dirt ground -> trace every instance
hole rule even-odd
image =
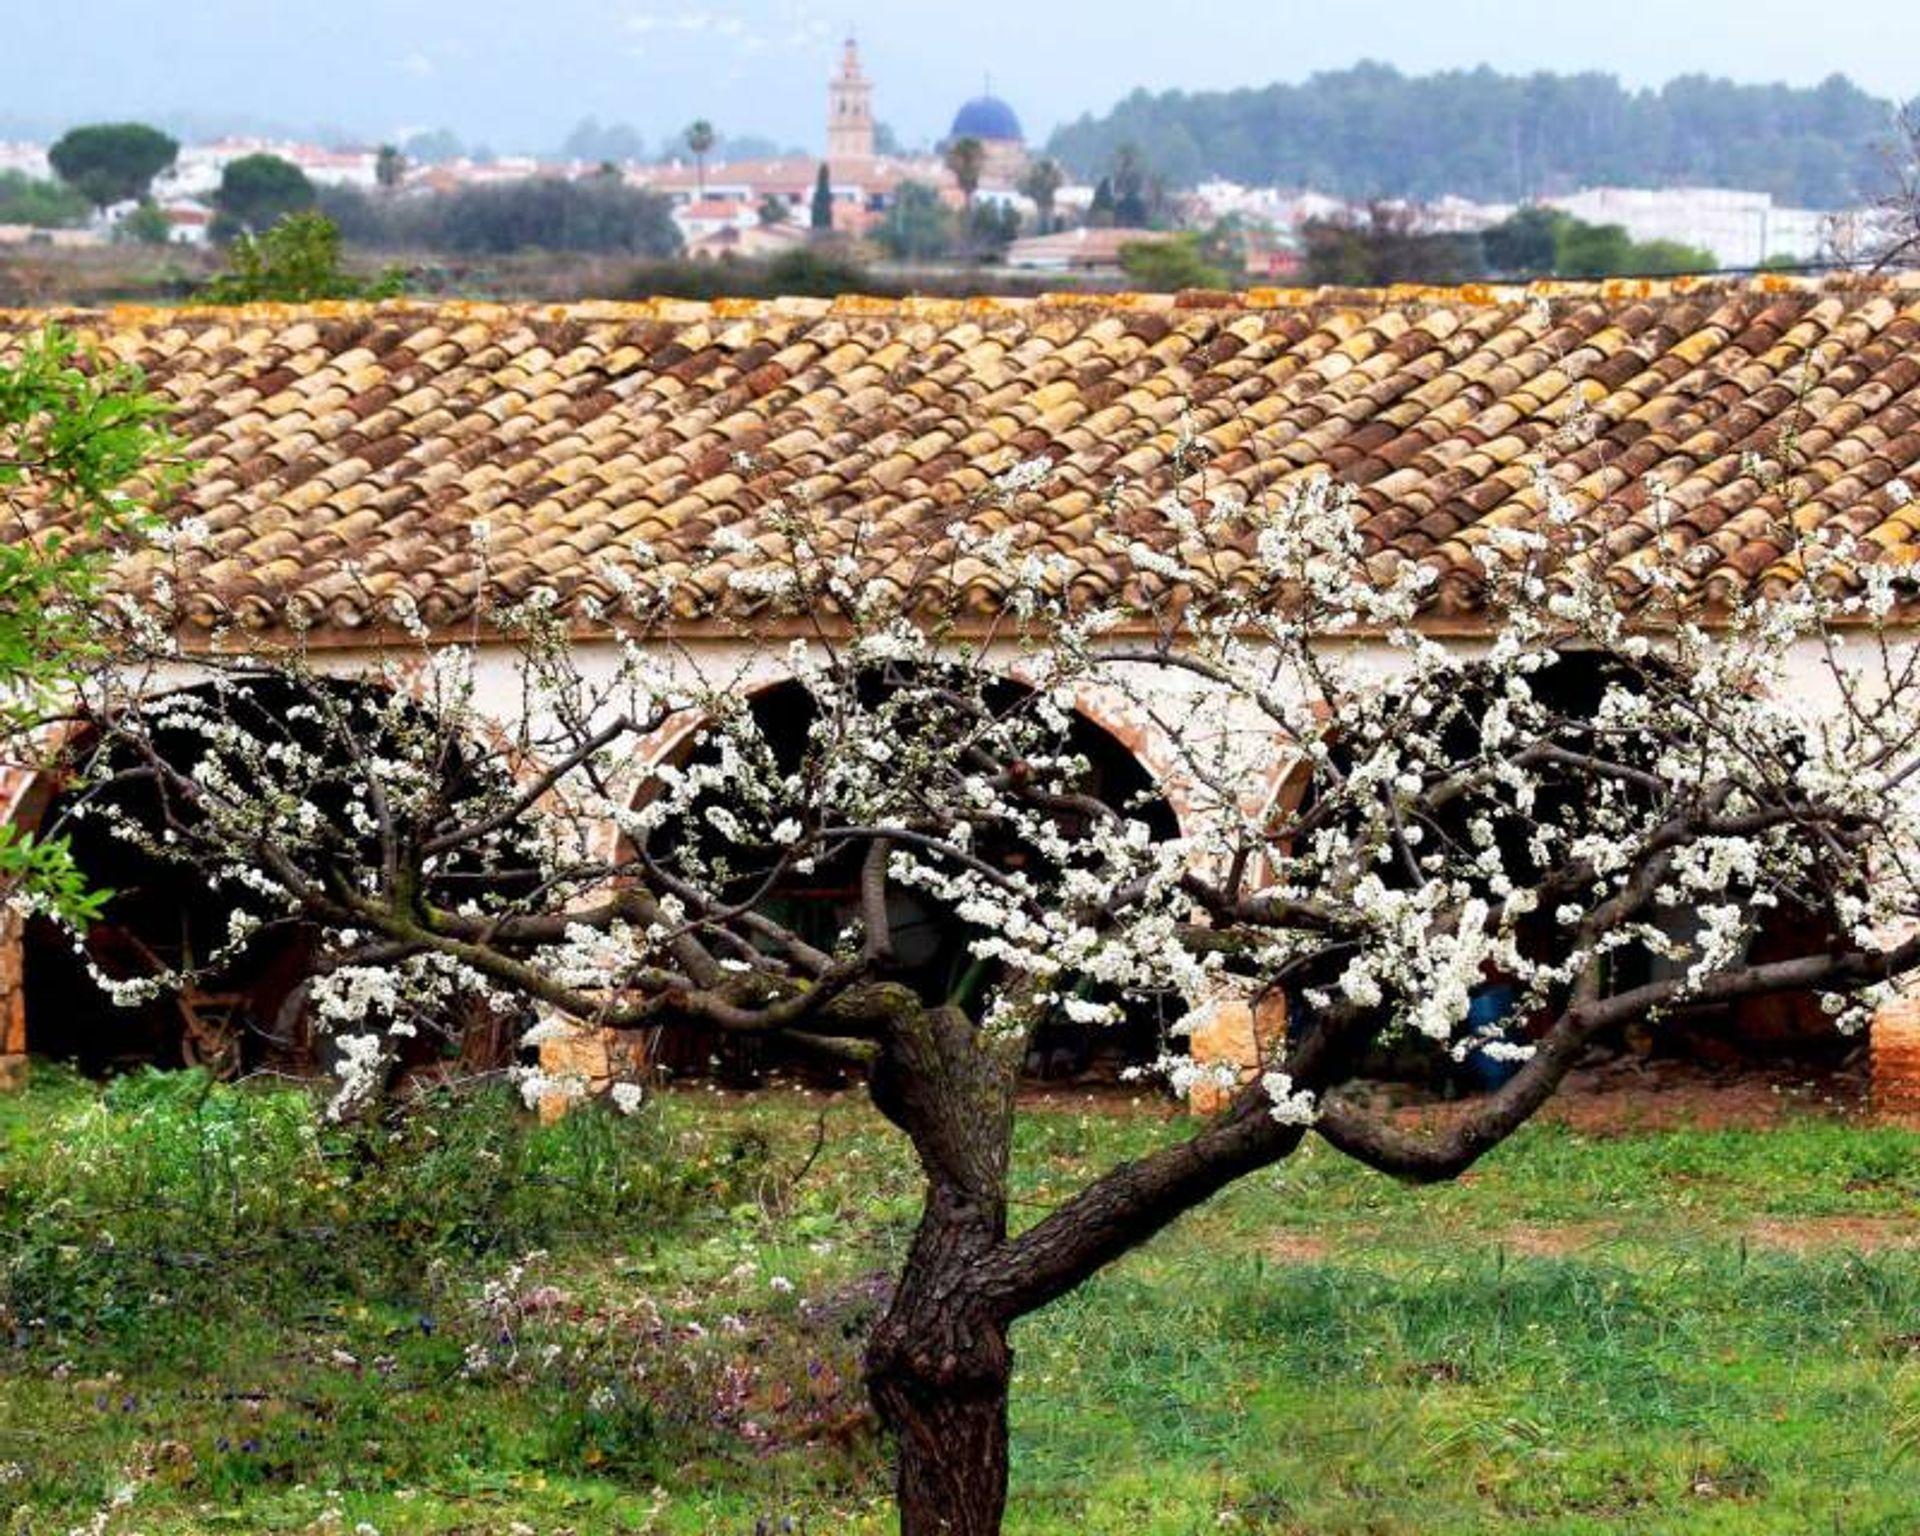
[[[1852,1119],[1870,1116],[1868,1063],[1864,1049],[1831,1068],[1798,1063],[1715,1065],[1678,1058],[1645,1058],[1624,1054],[1597,1060],[1574,1071],[1538,1117],[1591,1134],[1618,1134],[1676,1129],[1764,1128],[1790,1116],[1813,1114]],[[1039,1111],[1173,1116],[1181,1111],[1162,1094],[1142,1085],[1079,1082],[1068,1085],[1032,1085],[1022,1093],[1022,1107]],[[1400,1117],[1409,1121],[1428,1116],[1444,1121],[1449,1105],[1422,1101],[1417,1091],[1400,1084],[1378,1084],[1372,1090],[1380,1107],[1397,1107]]]
[[[1920,1216],[1835,1216],[1795,1218],[1759,1217],[1715,1230],[1720,1240],[1741,1237],[1755,1249],[1804,1255],[1835,1251],[1862,1254],[1920,1250]],[[1529,1258],[1564,1258],[1606,1248],[1636,1236],[1617,1221],[1575,1221],[1560,1223],[1516,1222],[1474,1235],[1472,1242],[1482,1248],[1504,1248],[1514,1255]],[[1262,1244],[1262,1252],[1276,1264],[1303,1265],[1326,1261],[1338,1251],[1333,1241],[1316,1233],[1282,1232]],[[1388,1234],[1379,1227],[1360,1227],[1346,1234],[1346,1241],[1363,1246],[1380,1240]]]
[[[1706,1065],[1679,1059],[1644,1059],[1624,1055],[1572,1073],[1540,1117],[1589,1133],[1771,1126],[1785,1116],[1813,1113],[1847,1118],[1866,1117],[1870,1111],[1868,1070],[1865,1052],[1858,1052],[1836,1067],[1824,1069],[1795,1064],[1731,1067]]]

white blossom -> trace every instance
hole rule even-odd
[[[1282,1072],[1270,1072],[1262,1075],[1261,1086],[1271,1104],[1269,1112],[1274,1120],[1284,1125],[1311,1126],[1319,1116],[1318,1100],[1312,1092],[1296,1088],[1290,1076]]]

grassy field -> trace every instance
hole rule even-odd
[[[20,1533],[337,1532],[878,1532],[890,1528],[882,1457],[854,1380],[857,1342],[912,1227],[916,1191],[901,1148],[857,1101],[778,1092],[748,1102],[684,1089],[626,1121],[595,1112],[535,1131],[494,1100],[441,1105],[376,1128],[323,1131],[298,1089],[215,1090],[191,1077],[128,1079],[107,1090],[43,1074],[27,1093],[0,1101],[0,1530]],[[1536,1126],[1457,1186],[1416,1192],[1359,1171],[1319,1147],[1207,1207],[1083,1291],[1019,1327],[1012,1530],[1022,1532],[1543,1532],[1914,1533],[1920,1516],[1920,1135],[1807,1112],[1767,1129],[1598,1134]],[[1019,1152],[1020,1211],[1037,1214],[1090,1172],[1183,1129],[1160,1113],[1063,1102],[1032,1116]]]

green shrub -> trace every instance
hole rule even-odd
[[[375,279],[363,279],[346,272],[342,264],[340,231],[324,214],[306,211],[290,213],[258,235],[237,231],[227,252],[230,270],[210,280],[199,295],[207,303],[234,305],[269,301],[294,303],[334,299],[383,299],[397,296],[404,287],[402,275],[392,268]]]

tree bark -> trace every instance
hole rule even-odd
[[[1012,1361],[1005,1317],[980,1286],[987,1262],[1006,1240],[1006,1183],[1019,1043],[987,1041],[957,1008],[939,1008],[908,1013],[891,1028],[872,1082],[875,1104],[912,1139],[927,1182],[921,1222],[890,1306],[867,1343],[865,1375],[871,1402],[896,1443],[896,1491],[901,1536],[999,1536],[1006,1500],[1009,1463],[1007,1410]]]
[[[1004,1512],[1009,1468],[1008,1401],[1012,1359],[1005,1326],[972,1295],[971,1272],[986,1233],[979,1208],[953,1201],[951,1191],[932,1190],[928,1207],[896,1295],[868,1345],[865,1374],[871,1401],[895,1440],[897,1505],[902,1536],[998,1536]]]
[[[895,1438],[897,1462],[896,1495],[901,1536],[999,1536],[1005,1509],[1009,1469],[1006,1377],[1002,1375],[996,1386],[928,1391],[899,1378],[871,1385],[873,1399]]]

